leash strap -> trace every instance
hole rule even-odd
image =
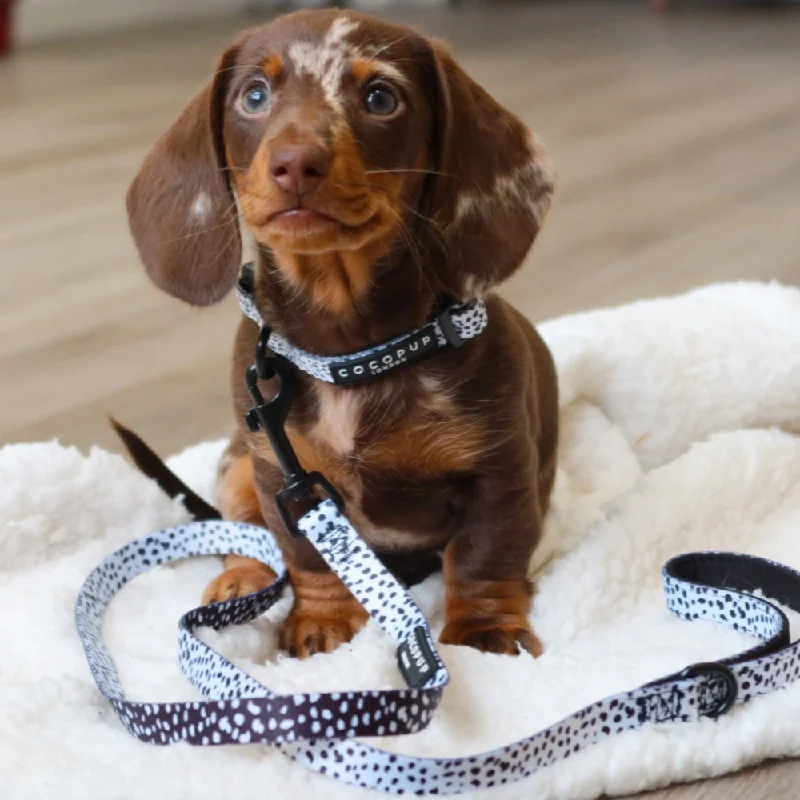
[[[273,534],[260,528],[232,522],[206,521],[170,528],[135,541],[117,550],[92,571],[79,592],[75,610],[76,623],[93,678],[129,732],[141,741],[157,745],[183,741],[195,745],[267,743],[315,771],[351,784],[395,794],[450,794],[514,782],[609,737],[647,725],[693,721],[726,713],[735,705],[794,683],[800,674],[800,643],[790,643],[788,619],[780,609],[762,598],[742,593],[762,590],[794,610],[800,612],[800,572],[764,559],[727,553],[694,553],[671,559],[662,570],[668,608],[682,618],[711,620],[756,637],[761,642],[745,652],[719,662],[698,664],[635,689],[599,701],[520,741],[474,756],[450,758],[422,758],[393,754],[365,744],[355,739],[414,733],[428,726],[449,678],[422,613],[409,595],[389,573],[331,500],[325,500],[299,520],[298,527],[398,648],[398,665],[408,685],[407,689],[277,695],[196,637],[197,627],[221,628],[255,619],[275,602],[288,578]],[[180,670],[208,700],[173,703],[151,703],[126,700],[112,657],[102,641],[101,622],[109,602],[128,581],[156,566],[189,556],[232,554],[248,555],[269,565],[279,576],[274,584],[259,593],[192,610],[179,621]]]
[[[364,383],[402,366],[423,359],[442,349],[462,346],[466,341],[479,335],[486,327],[488,318],[485,301],[474,300],[467,303],[455,303],[447,307],[431,322],[418,329],[362,351],[342,356],[320,356],[303,350],[275,332],[270,332],[268,342],[270,349],[316,379],[339,385]],[[246,264],[237,286],[237,297],[241,311],[261,328],[264,324],[253,295],[253,264]]]

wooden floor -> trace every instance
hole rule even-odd
[[[800,280],[800,12],[691,5],[668,18],[650,14],[644,3],[568,2],[503,6],[492,0],[491,11],[469,8],[460,17],[433,11],[422,20],[425,29],[452,40],[463,62],[500,100],[518,112],[545,138],[560,169],[561,187],[551,218],[528,266],[506,291],[534,319],[683,290],[711,281],[737,279]],[[231,432],[226,363],[238,314],[231,301],[209,311],[192,311],[156,292],[141,273],[127,233],[122,196],[140,158],[206,74],[213,56],[232,33],[250,21],[230,19],[214,24],[29,49],[0,67],[0,442],[58,438],[67,443],[116,447],[104,419],[109,412],[131,425],[163,452]],[[749,774],[651,796],[651,800],[797,798],[800,769],[790,761]]]

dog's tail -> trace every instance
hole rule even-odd
[[[163,491],[171,498],[182,497],[183,503],[189,513],[198,521],[220,519],[219,511],[190,489],[138,435],[111,417],[110,422],[131,458],[142,473],[156,482]]]

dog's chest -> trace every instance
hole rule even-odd
[[[468,469],[473,465],[480,448],[480,427],[474,419],[462,411],[450,393],[445,390],[440,381],[421,374],[401,392],[390,382],[355,388],[316,383],[313,388],[316,413],[305,434],[319,457],[334,462],[335,468],[370,473],[388,470],[423,480],[427,477],[437,478],[447,472]]]
[[[354,452],[357,433],[362,416],[367,409],[368,397],[357,389],[345,389],[325,384],[320,384],[315,387],[317,406],[317,418],[309,433],[311,440],[319,447],[330,452],[335,459],[346,461]]]
[[[393,393],[389,384],[356,389],[317,384],[316,389],[316,419],[303,435],[301,459],[308,469],[316,469],[326,475],[345,497],[348,513],[360,532],[373,546],[391,549],[426,546],[441,539],[454,507],[454,497],[462,488],[460,480],[451,476],[464,474],[473,467],[480,449],[480,426],[464,414],[459,414],[455,404],[437,382],[421,381],[413,395],[401,397]]]

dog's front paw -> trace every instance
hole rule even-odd
[[[336,602],[328,611],[317,608],[308,608],[302,601],[296,603],[283,625],[280,634],[280,647],[292,656],[300,658],[306,658],[319,653],[330,653],[340,645],[350,641],[367,620],[367,613],[354,601],[345,609],[336,607]]]
[[[511,621],[495,622],[490,619],[463,619],[450,622],[446,625],[440,637],[440,643],[447,644],[468,646],[483,652],[517,656],[521,648],[537,658],[542,652],[542,646],[525,617],[520,617]]]
[[[213,580],[206,588],[202,596],[202,606],[248,595],[261,590],[273,583],[277,577],[275,572],[265,564],[252,559],[242,559],[240,563],[228,568]]]

